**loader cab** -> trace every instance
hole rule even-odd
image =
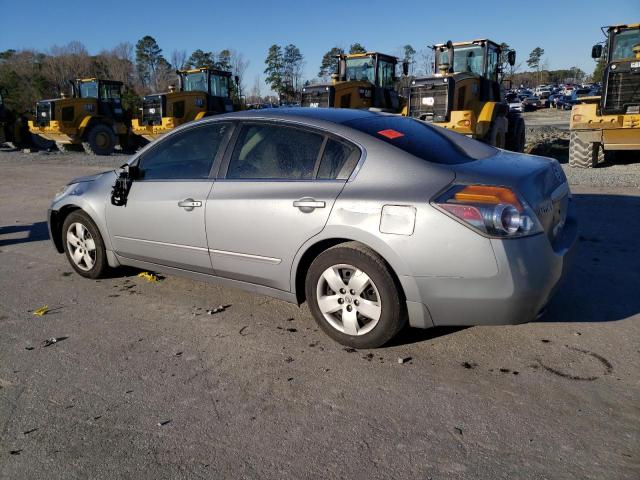
[[[606,64],[603,75],[603,92],[600,102],[600,107],[603,114],[640,114],[640,23],[630,25],[618,25],[606,27],[607,40],[606,45]],[[592,49],[592,57],[599,59],[603,53],[602,45],[595,45]]]
[[[121,103],[121,96],[123,84],[122,82],[107,80],[101,80],[93,79],[78,79],[73,85],[72,94],[74,98],[87,99],[95,99],[97,107],[97,114],[112,118],[117,121],[122,120],[124,114]],[[85,103],[84,110],[88,113],[92,113],[92,103]]]
[[[435,61],[435,70],[437,74],[442,75],[461,73],[467,73],[493,81],[497,82],[500,71],[500,58],[502,53],[500,45],[490,40],[483,39],[470,42],[451,43],[435,45],[433,46]],[[515,52],[508,54],[510,64],[515,63]]]
[[[177,71],[181,85],[180,90],[183,92],[201,92],[206,93],[206,110],[210,112],[222,113],[233,111],[233,106],[231,98],[231,91],[232,87],[231,78],[231,72],[208,68],[202,68],[193,70]]]
[[[375,52],[370,52],[363,54],[338,55],[339,62],[338,81],[361,81],[368,82],[380,88],[393,88],[397,79],[396,74],[397,58],[392,56]]]

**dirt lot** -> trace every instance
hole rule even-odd
[[[640,472],[640,321],[640,257],[636,248],[640,232],[640,164],[613,165],[585,174],[564,166],[572,182],[581,229],[580,246],[573,270],[542,320],[524,325],[459,329],[407,330],[394,345],[371,351],[346,350],[320,333],[307,310],[275,300],[174,277],[150,284],[128,269],[98,282],[80,278],[49,243],[44,214],[55,191],[72,177],[121,165],[126,157],[103,159],[77,154],[26,154],[0,150],[0,453],[0,479],[79,478],[200,478],[617,479],[637,479]],[[41,317],[33,316],[33,310],[47,303],[51,312]],[[225,311],[209,316],[205,310],[227,304]],[[59,341],[45,348],[43,341],[53,336]]]

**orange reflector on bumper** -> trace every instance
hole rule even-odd
[[[514,206],[521,212],[523,209],[515,193],[509,189],[504,187],[474,185],[472,186],[467,186],[455,194],[455,200],[461,202],[495,204],[509,204]]]

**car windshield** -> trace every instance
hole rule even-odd
[[[362,118],[345,122],[345,125],[365,133],[394,146],[408,153],[427,161],[442,164],[459,164],[490,157],[497,153],[496,149],[488,145],[447,130],[429,125],[423,122],[411,118],[396,116],[388,116],[384,115],[373,118]]]
[[[483,75],[483,47],[475,45],[469,45],[471,46],[454,47],[454,60],[453,71],[458,73],[461,72],[467,72],[479,75]],[[448,54],[446,50],[438,53],[438,65],[448,63]]]
[[[211,73],[210,78],[210,91],[213,96],[225,97],[229,96],[229,76],[223,76]]]
[[[88,82],[80,82],[80,88],[79,86],[80,94],[80,98],[98,98],[98,83],[95,81],[90,81]]]
[[[183,84],[184,91],[200,91],[207,92],[207,85],[206,72],[198,72],[196,73],[190,73],[185,75],[184,80],[184,86]]]
[[[347,81],[368,81],[375,84],[375,75],[374,60],[370,57],[365,57],[363,58],[350,58],[346,59],[346,77]]]
[[[611,58],[610,60],[613,61],[625,59],[631,59],[635,58],[635,54],[632,49],[636,46],[640,47],[640,29],[636,28],[634,29],[624,29],[614,36],[614,41]]]

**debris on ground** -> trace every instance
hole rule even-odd
[[[454,427],[457,432],[461,435],[463,435],[463,429],[461,427],[455,426],[457,427]]]
[[[478,364],[474,362],[470,362],[466,361],[462,363],[462,366],[467,369],[472,369],[478,366]]]
[[[33,311],[33,315],[38,316],[42,316],[46,314],[49,310],[48,304],[43,306]]]
[[[212,309],[207,310],[207,314],[211,315],[223,312],[232,305],[219,305],[219,306]]]
[[[146,272],[140,272],[137,276],[146,280],[146,281],[150,283],[154,283],[159,281],[159,277],[155,274],[148,272],[144,271]]]
[[[345,347],[343,350],[348,353],[354,353],[358,351],[354,348],[350,347]]]
[[[412,357],[408,356],[404,356],[406,357],[398,357],[397,361],[399,364],[403,364],[408,362],[412,360]]]
[[[239,333],[242,337],[243,336],[247,335],[242,333],[248,328],[248,325],[243,326],[239,331]]]
[[[68,338],[67,336],[63,336],[61,337],[52,337],[48,339],[43,341],[41,345],[44,348],[55,344]]]
[[[170,423],[171,423],[172,420],[170,419],[168,420],[162,421],[157,423],[157,426],[164,426]]]

